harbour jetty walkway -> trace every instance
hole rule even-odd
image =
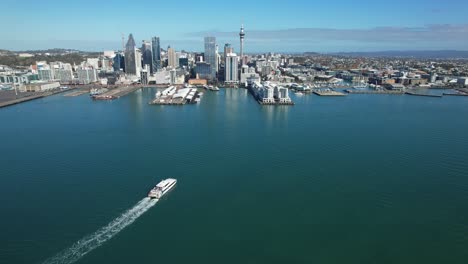
[[[314,90],[313,93],[320,96],[346,96],[346,94],[337,91],[326,89],[328,90]]]
[[[131,93],[142,88],[144,86],[138,85],[134,85],[136,86],[129,86],[116,88],[102,94],[94,96],[93,99],[98,100],[111,100],[116,99]]]
[[[405,94],[415,96],[430,97],[442,98],[442,95],[427,94],[414,92],[405,92]]]
[[[401,91],[387,90],[360,90],[346,89],[345,92],[349,94],[383,94],[398,95],[402,95],[406,92]]]

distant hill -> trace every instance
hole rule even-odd
[[[431,58],[438,59],[459,58],[468,59],[468,51],[444,50],[437,50],[435,51],[387,51],[365,52],[347,52],[331,53],[329,54],[336,55],[348,56],[365,57],[392,57],[415,58]]]

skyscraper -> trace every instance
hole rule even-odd
[[[234,53],[228,53],[227,55],[226,53],[225,70],[225,82],[228,83],[238,83],[238,65],[239,61],[238,60],[238,56]]]
[[[153,73],[153,65],[152,58],[153,60],[152,51],[152,46],[151,42],[147,41],[143,41],[142,44],[142,50],[141,48],[142,56],[142,65],[144,69],[146,65],[149,65],[149,72],[147,73]]]
[[[153,68],[153,72],[156,72],[160,70],[161,68],[161,55],[160,38],[158,37],[153,37],[152,40],[152,53],[153,59],[152,57]]]
[[[174,69],[177,67],[177,63],[176,54],[175,50],[169,46],[167,50],[168,58],[168,67]]]
[[[211,78],[215,78],[216,76],[217,69],[216,68],[216,57],[217,59],[216,52],[216,38],[214,37],[205,37],[204,42],[205,40],[205,61],[210,64],[211,70]]]
[[[125,48],[125,70],[126,74],[131,75],[137,75],[137,63],[141,64],[141,62],[137,62],[136,59],[136,47],[134,39],[132,34],[130,34]]]
[[[245,26],[241,25],[240,34],[239,32],[240,40],[240,56],[241,64],[244,65],[244,52],[243,54],[244,46],[244,38],[245,36],[244,27]]]

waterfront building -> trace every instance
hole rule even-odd
[[[65,69],[61,68],[63,69],[55,69],[54,72],[54,79],[59,81],[62,84],[68,84],[73,82],[74,76],[73,78],[73,73],[71,69]]]
[[[86,62],[87,66],[92,67],[95,69],[99,69],[99,58],[87,58]]]
[[[78,80],[80,84],[87,84],[94,83],[98,81],[98,74],[96,69],[90,68],[82,68],[77,70]]]
[[[199,79],[209,79],[211,76],[211,67],[209,63],[203,62],[198,62],[196,63],[195,72]]]
[[[20,92],[43,92],[48,91],[59,88],[60,87],[60,83],[58,82],[36,82],[34,83],[26,84],[19,87]]]
[[[238,56],[234,53],[229,53],[226,55],[225,68],[225,82],[228,83],[238,83]]]
[[[278,98],[279,103],[291,103],[292,101],[290,97],[289,96],[289,89],[285,87],[281,86],[276,86],[274,90],[274,95],[277,99]]]
[[[49,68],[45,69],[45,68],[41,69],[38,69],[37,72],[38,72],[39,80],[46,81],[50,81],[54,79],[53,76],[52,70]]]
[[[210,79],[214,79],[216,76],[217,71],[216,66],[217,68],[216,60],[217,56],[216,55],[216,38],[214,37],[205,37],[204,40],[205,54],[204,52],[205,57],[205,61],[210,64],[211,71],[210,78]]]
[[[151,42],[147,41],[142,41],[142,46],[141,50],[142,54],[142,64],[144,69],[145,65],[149,65],[150,66],[150,70],[149,73],[153,73],[153,63],[152,46]]]
[[[130,34],[125,48],[125,71],[127,75],[132,75],[137,76],[139,77],[141,66],[141,53],[139,59],[138,56],[135,42],[132,34]]]
[[[172,68],[173,69],[177,68],[177,62],[176,53],[174,49],[169,46],[167,50],[168,62],[168,68]]]
[[[161,62],[161,55],[160,38],[158,37],[153,37],[152,40],[152,57],[153,71],[152,73],[159,71],[162,67]]]

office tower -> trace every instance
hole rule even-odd
[[[177,63],[176,54],[175,50],[169,46],[167,50],[168,62],[168,67],[174,69],[177,67]]]
[[[114,58],[113,61],[113,67],[115,72],[125,71],[125,62],[123,54],[119,53],[117,53]]]
[[[152,59],[153,69],[153,73],[158,71],[162,68],[161,63],[161,55],[160,38],[158,37],[153,37],[152,40],[152,54],[153,58]]]
[[[233,47],[232,49],[231,44],[227,43],[226,43],[224,47],[224,60],[226,63],[226,58],[227,54],[232,53],[233,53]]]
[[[151,42],[147,41],[143,41],[142,44],[141,53],[142,51],[142,62],[143,68],[145,65],[149,65],[150,66],[149,73],[153,73],[153,61],[152,50],[152,46]]]
[[[226,53],[225,70],[225,82],[228,83],[238,83],[238,56],[234,53],[228,53],[227,55]]]
[[[141,62],[137,62],[136,57],[136,47],[134,39],[132,34],[130,34],[125,48],[125,70],[126,74],[131,75],[137,75],[137,64],[141,64]]]
[[[245,36],[244,27],[242,24],[239,35],[240,37],[240,56],[241,64],[244,65],[244,52],[243,54],[244,46],[244,38]]]
[[[210,64],[211,70],[211,77],[212,79],[216,77],[216,71],[217,73],[216,66],[216,38],[214,37],[205,37],[204,42],[205,40],[205,61]]]

